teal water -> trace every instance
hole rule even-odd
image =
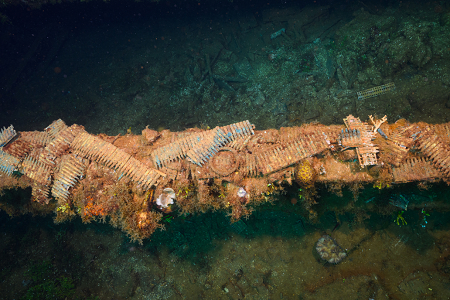
[[[381,191],[366,186],[356,201],[349,189],[344,189],[342,197],[331,194],[323,187],[317,207],[318,218],[311,221],[301,203],[292,204],[287,195],[260,207],[248,218],[232,224],[224,213],[208,213],[184,217],[178,216],[165,224],[166,230],[157,232],[142,245],[131,243],[125,234],[105,224],[98,223],[82,224],[79,219],[61,224],[54,224],[52,218],[24,216],[11,219],[2,212],[2,290],[9,291],[2,296],[6,299],[20,296],[26,299],[52,299],[56,298],[91,299],[127,298],[134,299],[175,299],[179,298],[200,299],[241,299],[245,298],[268,299],[357,299],[364,297],[379,299],[405,299],[410,297],[444,299],[448,296],[447,281],[448,275],[447,256],[449,244],[447,196],[450,188],[436,184],[427,191],[421,191],[411,186],[407,189],[393,189]],[[325,233],[331,235],[347,253],[347,257],[337,265],[323,262],[315,250],[316,241]],[[402,215],[408,224],[396,223],[398,209],[388,203],[392,195],[400,193],[410,200],[410,208]],[[422,208],[428,212],[425,224]]]

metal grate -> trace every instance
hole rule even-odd
[[[435,132],[442,140],[444,142],[449,145],[450,145],[450,123],[446,123],[444,124],[438,124],[434,125],[434,128],[433,128]]]
[[[61,131],[68,127],[67,126],[63,120],[59,119],[54,121],[43,130],[48,133],[51,138],[53,139],[57,136],[60,131]]]
[[[32,186],[32,198],[33,200],[42,204],[48,204],[50,200],[49,196],[48,198],[50,191],[50,187],[46,185],[39,184],[38,182],[34,182]]]
[[[221,127],[220,128],[230,140],[233,140],[238,137],[243,137],[251,135],[254,135],[254,129],[253,131],[254,126],[247,120],[242,122],[236,123]]]
[[[376,155],[379,151],[377,147],[372,143],[372,139],[374,138],[374,134],[371,127],[366,123],[361,122],[361,120],[350,115],[343,120],[347,128],[352,131],[355,130],[360,132],[361,145],[356,148],[359,163],[361,167],[363,167],[377,164],[377,159]]]
[[[30,143],[19,138],[14,141],[3,147],[4,152],[21,159],[28,155],[31,151],[32,147]]]
[[[39,160],[51,166],[55,166],[55,158],[59,157],[68,151],[71,144],[77,135],[84,131],[84,127],[76,124],[65,128],[59,131],[52,141],[46,146],[40,156]]]
[[[17,167],[20,161],[15,157],[7,153],[0,149],[0,171],[1,171],[10,176],[14,173],[13,172],[17,170]]]
[[[7,128],[3,127],[3,128],[0,132],[0,147],[2,147],[6,145],[9,141],[15,137],[17,133],[16,132],[14,129],[13,125],[11,125]]]
[[[154,185],[161,176],[165,176],[165,174],[155,169],[148,168],[139,161],[127,153],[121,150],[115,146],[97,137],[91,135],[85,132],[82,132],[76,137],[71,146],[76,153],[84,157],[106,165],[107,166],[115,169],[132,180],[140,184],[147,189]]]
[[[22,169],[24,174],[30,178],[44,185],[50,185],[51,181],[51,168],[43,163],[34,159],[30,157],[27,157],[22,163]]]
[[[200,166],[207,161],[213,154],[217,152],[219,148],[236,139],[237,138],[243,138],[254,134],[253,126],[248,120],[242,122],[236,123],[221,127],[217,127],[211,130],[189,136],[178,140],[165,146],[156,149],[152,154],[152,159],[155,166],[159,168],[164,167],[170,162],[189,157],[190,161]]]
[[[414,142],[414,140],[406,135],[408,128],[398,127],[394,132],[390,134],[389,138],[385,141],[384,139],[380,141],[380,145],[382,150],[380,154],[380,159],[385,162],[389,163],[397,167],[400,165],[407,155],[411,147]]]
[[[220,129],[216,127],[212,130],[206,136],[190,149],[187,153],[188,160],[195,164],[200,166],[209,160],[212,156],[216,154],[220,148],[229,142],[230,140],[226,134]]]
[[[357,147],[362,145],[361,132],[357,129],[350,130],[346,129],[342,129],[338,141],[341,146],[345,148],[352,147]]]
[[[436,167],[448,177],[450,176],[450,146],[444,143],[442,143],[440,139],[434,132],[430,127],[426,127],[419,136],[418,141],[420,150],[433,162]]]
[[[245,153],[244,161],[244,165],[241,169],[247,177],[248,176],[252,177],[258,175],[258,171],[257,156],[253,154]]]
[[[197,134],[193,134],[186,137],[180,139],[165,146],[157,148],[152,154],[152,159],[155,166],[159,168],[167,166],[170,162],[185,158],[189,150],[197,143],[206,137],[209,133],[209,131]]]
[[[72,154],[68,154],[63,156],[61,160],[59,171],[55,176],[52,188],[52,194],[57,200],[61,201],[66,201],[70,194],[69,189],[75,185],[78,179],[82,177],[86,169],[86,161],[82,158]]]
[[[270,151],[267,151],[257,155],[257,163],[259,172],[266,174],[274,172],[293,164],[305,158],[316,154],[328,149],[328,144],[325,140],[323,134],[321,133],[305,135],[298,140],[290,143],[285,147],[280,146]]]
[[[244,149],[250,140],[252,136],[246,136],[248,137],[241,138],[237,138],[233,141],[228,144],[228,147],[230,147],[236,150],[240,151]]]
[[[46,132],[35,131],[31,132],[21,132],[21,139],[30,143],[34,145],[36,145],[44,147],[52,141],[52,137]]]
[[[380,160],[386,163],[388,163],[397,167],[399,166],[408,153],[409,149],[394,142],[395,141],[388,140],[386,141],[381,141],[380,144],[382,151],[381,149],[380,156]]]
[[[392,82],[390,83],[372,88],[358,92],[357,91],[358,100],[363,100],[367,98],[375,97],[379,95],[383,94],[389,91],[395,90],[395,84]]]
[[[423,158],[411,158],[413,159],[408,159],[403,163],[399,167],[393,168],[393,173],[394,181],[403,183],[415,181],[430,180],[437,179],[442,177],[438,170],[434,167],[430,161]]]

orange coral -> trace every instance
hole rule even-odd
[[[96,216],[104,217],[108,214],[109,210],[109,209],[106,208],[99,204],[94,204],[94,200],[92,196],[87,196],[86,199],[88,202],[85,206],[83,211],[84,215],[86,218],[90,218]]]

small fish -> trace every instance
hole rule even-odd
[[[407,210],[407,207],[409,202],[404,196],[400,195],[395,195],[389,202],[390,204],[395,206],[405,211]]]

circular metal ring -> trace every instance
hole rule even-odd
[[[209,167],[217,174],[221,176],[229,176],[232,172],[236,171],[239,165],[238,156],[237,151],[230,147],[223,147],[209,160]]]

